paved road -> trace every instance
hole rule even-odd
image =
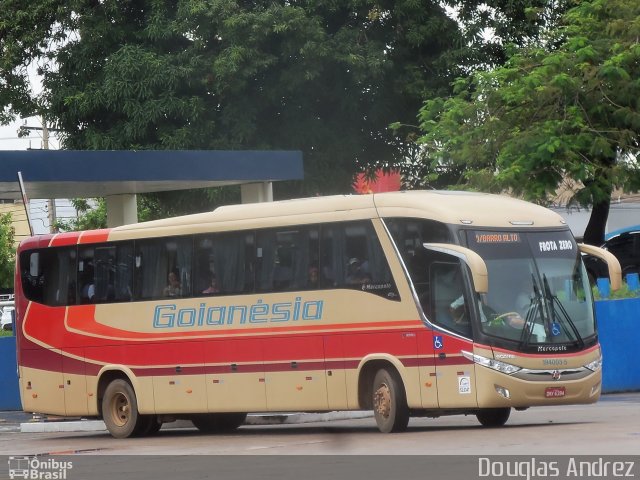
[[[475,417],[454,416],[435,419],[412,419],[408,431],[401,434],[386,435],[378,433],[373,418],[295,425],[261,426],[246,426],[231,434],[219,435],[204,435],[193,429],[162,429],[156,437],[135,439],[117,440],[104,433],[46,433],[30,434],[17,432],[15,426],[25,416],[6,419],[1,413],[0,455],[41,455],[50,453],[128,455],[382,455],[410,454],[415,455],[514,455],[518,454],[529,455],[637,455],[640,450],[640,393],[607,395],[596,405],[533,408],[523,412],[513,412],[505,428],[487,429],[480,427]]]

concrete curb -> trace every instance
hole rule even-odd
[[[248,416],[245,425],[272,425],[316,423],[339,420],[366,418],[374,416],[371,411],[336,411],[324,413],[294,413],[272,414],[252,414]],[[83,432],[97,432],[106,431],[106,426],[102,420],[60,420],[56,421],[25,422],[20,424],[20,432],[25,433]],[[193,428],[193,424],[186,420],[179,420],[164,425],[162,429]]]

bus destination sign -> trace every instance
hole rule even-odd
[[[493,244],[516,243],[520,243],[521,239],[520,234],[516,232],[475,232],[475,239],[476,243],[481,244]]]

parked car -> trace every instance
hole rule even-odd
[[[0,316],[0,328],[3,330],[12,330],[14,321],[15,313],[15,308],[13,304],[7,305],[0,307],[2,312]]]
[[[623,278],[630,273],[640,273],[640,225],[637,225],[613,231],[605,235],[605,242],[601,247],[607,250],[615,256],[619,261],[621,266]],[[590,279],[595,279],[608,276],[606,264],[597,258],[587,256],[584,257],[585,263]]]

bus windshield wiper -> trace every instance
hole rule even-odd
[[[520,341],[520,349],[523,350],[528,346],[533,330],[536,317],[538,313],[543,311],[542,306],[542,296],[540,292],[534,275],[532,273],[532,279],[534,294],[533,300],[535,303],[532,307],[528,309],[523,328]]]
[[[546,275],[547,274],[543,274],[543,281],[545,296],[548,299],[552,317],[552,323],[559,317],[555,307],[556,305],[562,316],[570,327],[574,335],[577,342],[584,348],[584,342],[574,322],[556,295],[552,294]],[[566,326],[563,330],[567,331]]]

